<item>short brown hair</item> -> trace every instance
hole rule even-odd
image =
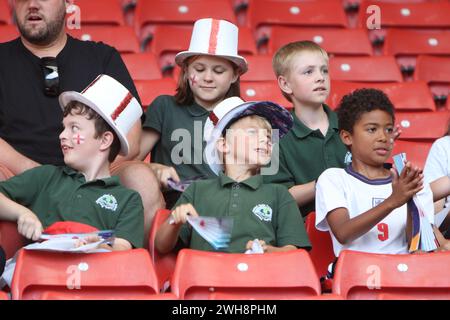
[[[292,67],[292,60],[296,55],[301,53],[305,51],[315,52],[323,54],[328,60],[328,55],[326,51],[316,43],[312,41],[297,41],[289,43],[278,49],[274,56],[272,60],[272,66],[276,77],[288,75]],[[289,95],[282,91],[283,96],[289,101],[292,102],[292,100]]]
[[[187,78],[186,76],[187,70],[188,65],[200,56],[196,55],[198,56],[193,56],[185,60],[182,67],[179,75],[175,98],[176,103],[180,105],[190,105],[194,103],[194,97]],[[236,96],[240,97],[240,77],[233,83],[231,85],[224,98],[225,99],[231,97]],[[233,66],[234,72],[238,73],[238,66],[231,62],[232,66]]]
[[[89,107],[82,103],[77,101],[71,101],[64,107],[63,114],[63,118],[70,114],[73,115],[78,115],[85,116],[89,120],[95,119],[94,120],[95,133],[94,138],[99,138],[103,134],[108,131],[112,132],[114,138],[110,148],[108,159],[109,162],[112,163],[120,152],[121,146],[120,141],[115,131],[111,127],[99,114]]]

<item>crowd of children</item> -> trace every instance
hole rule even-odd
[[[281,92],[294,107],[291,113],[283,107],[268,101],[245,102],[240,99],[239,77],[248,70],[246,59],[238,55],[238,28],[225,20],[201,19],[195,23],[189,49],[178,54],[175,60],[181,69],[176,94],[159,96],[147,108],[140,145],[139,161],[151,154],[150,166],[158,179],[171,215],[156,234],[155,247],[161,254],[183,247],[211,251],[216,249],[187,223],[190,217],[233,218],[230,245],[223,251],[237,253],[251,249],[257,243],[264,253],[311,248],[302,218],[315,210],[317,229],[330,232],[336,257],[345,249],[368,252],[396,254],[407,253],[411,239],[409,228],[411,220],[406,203],[416,194],[442,201],[436,207],[444,235],[448,227],[448,202],[446,197],[450,194],[450,139],[448,135],[436,141],[429,154],[424,171],[408,161],[400,174],[388,164],[396,137],[394,106],[382,91],[371,89],[361,89],[345,96],[335,113],[325,103],[330,91],[329,59],[325,50],[311,40],[289,43],[277,51],[273,58],[273,68]],[[100,75],[83,92],[63,92],[58,99],[64,111],[63,130],[59,137],[66,167],[43,165],[0,183],[0,219],[17,222],[19,234],[35,242],[47,228],[60,221],[85,223],[99,230],[114,229],[116,238],[109,250],[124,250],[144,246],[143,207],[139,194],[121,186],[117,178],[111,177],[109,165],[118,154],[126,155],[129,148],[126,135],[141,115],[141,106],[125,87],[109,76]],[[440,251],[450,249],[450,245],[436,228]],[[172,186],[194,180],[183,193]],[[276,163],[276,173],[264,170]],[[0,268],[5,255],[0,248]],[[278,148],[272,148],[279,138]]]

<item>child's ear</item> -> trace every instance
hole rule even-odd
[[[278,75],[277,81],[279,86],[282,91],[289,95],[293,93],[293,92],[288,81],[287,80],[285,76],[280,75],[279,77]]]
[[[102,151],[106,150],[111,147],[112,143],[113,143],[114,137],[113,133],[111,131],[107,131],[102,134],[101,141],[100,150]]]
[[[343,143],[348,147],[350,147],[352,144],[352,137],[351,133],[345,130],[341,130],[340,133],[340,137]]]

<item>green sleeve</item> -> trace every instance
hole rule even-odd
[[[303,219],[301,214],[295,201],[288,191],[283,188],[278,188],[278,194],[280,199],[277,217],[276,233],[277,241],[277,246],[280,247],[288,245],[293,245],[299,248],[310,250],[311,246],[308,236],[305,229]]]
[[[158,96],[148,107],[145,114],[145,120],[143,124],[143,129],[153,129],[160,133],[163,131],[164,117],[164,113],[168,111],[169,104],[167,103],[171,96]]]
[[[183,192],[178,200],[173,207],[172,210],[179,206],[180,205],[190,203],[194,205],[195,183],[194,181],[184,192]],[[188,223],[185,223],[180,229],[179,238],[181,241],[183,246],[189,246],[191,237],[192,229]]]
[[[288,168],[281,143],[279,145],[279,164],[278,169],[276,174],[272,175],[264,175],[263,178],[265,183],[271,183],[280,184],[286,186],[287,188],[291,188],[295,185],[295,181],[294,177],[290,171],[289,172]]]
[[[125,201],[122,212],[121,212],[116,225],[114,229],[116,237],[124,239],[130,242],[134,248],[139,248],[143,247],[144,241],[144,211],[142,201],[140,195],[136,192],[130,192],[130,197]]]

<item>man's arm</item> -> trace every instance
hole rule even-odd
[[[0,153],[1,155],[0,160],[0,164],[6,167],[10,170],[16,175],[21,173],[27,170],[35,167],[40,166],[40,164],[30,159],[16,151],[11,145],[7,143],[4,139],[0,138]]]
[[[292,196],[295,200],[298,206],[302,206],[307,204],[315,199],[315,188],[316,184],[315,180],[305,184],[297,185],[294,186],[289,189],[289,191]]]

